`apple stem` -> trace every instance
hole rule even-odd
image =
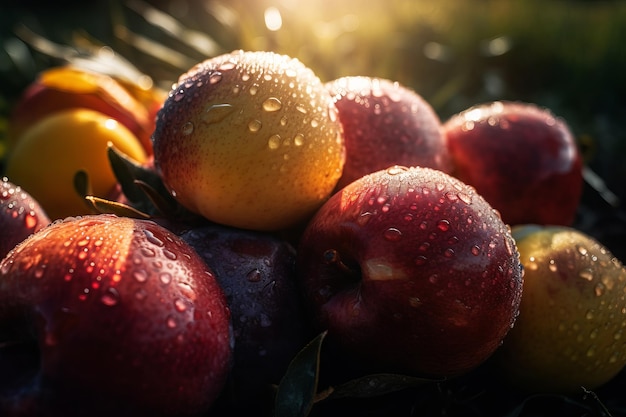
[[[331,264],[336,266],[342,271],[354,276],[355,271],[349,267],[342,261],[338,251],[334,249],[329,249],[324,252],[323,257],[325,262],[330,265]]]

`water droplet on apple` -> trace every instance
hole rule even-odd
[[[279,148],[280,146],[282,141],[280,135],[276,134],[273,135],[268,138],[268,145],[269,149],[274,150]]]
[[[444,251],[444,256],[448,258],[454,257],[455,253],[454,249],[448,248]]]
[[[216,84],[222,80],[222,73],[220,72],[213,72],[209,77],[209,83],[213,85]]]
[[[384,231],[383,235],[386,240],[391,241],[396,241],[400,240],[402,236],[402,232],[399,229],[391,227]]]
[[[170,283],[172,279],[172,275],[168,272],[161,272],[159,276],[161,282],[166,285]]]
[[[147,293],[144,289],[140,289],[135,292],[135,298],[140,301],[145,299],[147,297]]]
[[[24,224],[26,228],[31,229],[35,228],[38,222],[37,218],[34,212],[30,211],[25,215],[24,220]]]
[[[254,119],[248,123],[248,128],[250,132],[256,132],[260,130],[262,126],[262,122],[260,120]]]
[[[104,305],[108,306],[112,306],[116,305],[120,301],[120,297],[119,293],[115,288],[111,287],[110,287],[103,293],[101,297],[101,301]]]
[[[209,106],[202,117],[203,121],[210,124],[213,123],[217,123],[222,121],[229,115],[234,111],[234,107],[230,104],[224,103],[222,104],[214,104]]]
[[[249,94],[254,96],[255,95],[257,94],[259,86],[257,84],[253,84],[249,89]],[[243,80],[243,77],[242,78]]]
[[[171,260],[176,260],[177,258],[177,257],[176,253],[168,249],[163,249],[163,255],[167,258]]]
[[[407,168],[402,166],[396,166],[398,165],[388,168],[387,171],[386,171],[388,175],[398,175],[402,173],[407,171]]]
[[[596,296],[602,296],[605,292],[606,288],[604,284],[600,282],[598,283],[597,283],[594,289],[594,292]]]
[[[153,257],[157,254],[156,253],[153,249],[150,248],[142,247],[141,250],[142,255],[146,257]]]
[[[299,104],[295,107],[297,111],[303,114],[307,114],[307,110],[303,105]]]
[[[46,265],[45,264],[41,264],[36,266],[33,274],[35,278],[40,279],[43,277],[45,270]]]
[[[263,102],[262,105],[263,110],[267,111],[268,112],[274,112],[280,110],[282,107],[282,103],[278,98],[274,97],[270,97]]]
[[[164,246],[164,242],[155,236],[153,232],[149,230],[144,230],[144,233],[148,241],[153,244],[160,247]]]
[[[471,247],[471,252],[474,256],[478,256],[479,255],[481,251],[479,246],[475,245]]]
[[[260,282],[262,278],[262,275],[260,270],[255,268],[247,273],[246,278],[249,282]]]
[[[551,259],[549,262],[549,263],[548,267],[551,272],[556,272],[558,269],[554,259]]]
[[[590,268],[584,268],[586,269],[582,269],[579,273],[579,277],[587,281],[589,281],[593,280],[594,277],[593,272]]]
[[[187,307],[185,303],[185,301],[179,298],[174,301],[174,305],[175,309],[179,312],[183,312],[186,311]]]
[[[428,260],[426,256],[423,256],[421,255],[416,257],[414,262],[416,266],[421,266],[426,264]]]
[[[420,307],[422,305],[422,301],[417,297],[409,297],[409,303],[411,307],[416,308]]]
[[[132,273],[133,277],[139,282],[144,282],[147,280],[148,276],[148,275],[147,271],[140,269],[142,270],[137,270]]]
[[[302,146],[304,143],[304,136],[302,133],[298,133],[294,138],[294,145],[297,146]]]
[[[184,91],[185,90],[181,89],[177,91],[173,96],[174,101],[177,102],[181,101],[184,97]]]
[[[185,136],[187,136],[193,133],[194,129],[194,125],[190,120],[183,125],[181,129],[181,133]]]
[[[445,220],[439,220],[437,223],[437,228],[442,231],[448,231],[450,227],[450,223],[449,221],[444,219]]]
[[[177,323],[175,319],[171,316],[169,316],[166,321],[166,324],[168,328],[172,329],[177,327]]]

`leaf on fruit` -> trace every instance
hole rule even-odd
[[[142,212],[130,206],[120,203],[108,200],[93,196],[86,196],[85,198],[93,207],[98,213],[114,214],[121,217],[125,217],[141,219],[150,219],[150,215]]]
[[[382,373],[380,374],[373,374],[361,377],[336,386],[329,398],[331,399],[351,397],[354,398],[364,398],[378,396],[410,388],[420,387],[427,383],[442,382],[446,379],[439,378],[439,379],[416,377],[407,375]]]
[[[319,366],[321,346],[327,332],[323,332],[310,342],[294,357],[289,366],[278,387],[275,402],[275,417],[304,417],[308,415],[312,407],[315,400],[317,390],[319,371]]]

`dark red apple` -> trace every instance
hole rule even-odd
[[[231,366],[232,345],[229,315],[225,297],[213,274],[194,250],[175,235],[154,222],[106,215],[95,215],[58,221],[19,244],[0,264],[0,416],[190,416],[205,413],[222,390]]]
[[[182,239],[195,249],[214,272],[225,293],[231,312],[235,341],[230,402],[240,411],[266,406],[273,403],[272,385],[279,383],[291,360],[312,336],[303,308],[299,290],[295,278],[295,249],[288,243],[270,234],[239,229],[212,224],[196,227],[182,234]]]
[[[346,151],[346,160],[342,176],[337,185],[338,189],[365,175],[394,165],[413,166],[421,166],[447,171],[451,169],[447,149],[443,139],[440,119],[428,102],[411,89],[391,80],[359,76],[346,76],[327,83],[326,86],[333,97],[344,132]]]
[[[37,201],[20,187],[10,182],[7,177],[2,177],[0,184],[0,230],[2,235],[0,239],[0,260],[12,249],[26,238],[49,224],[50,220],[47,215]]]
[[[472,107],[450,118],[444,125],[449,151],[455,167],[454,175],[476,189],[493,207],[499,210],[504,221],[511,225],[528,223],[562,225],[571,225],[574,221],[582,191],[582,160],[572,132],[564,120],[555,116],[548,110],[529,103],[507,102],[492,102]]]
[[[366,176],[350,184],[329,199],[316,214],[305,231],[298,248],[297,271],[312,317],[321,330],[328,330],[328,339],[333,341],[347,357],[357,358],[368,367],[383,371],[408,372],[433,376],[458,375],[478,366],[494,352],[513,324],[518,312],[522,288],[522,274],[518,253],[510,232],[497,213],[473,188],[440,171],[427,168],[392,167]]]

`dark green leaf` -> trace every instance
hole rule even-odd
[[[323,332],[314,339],[308,344],[294,357],[289,366],[278,387],[275,402],[275,417],[305,417],[309,414],[314,402],[317,390],[319,371],[319,363],[321,346],[327,332]]]
[[[335,387],[330,397],[331,399],[347,397],[362,398],[377,396],[399,391],[404,389],[418,387],[427,383],[438,382],[442,382],[444,379],[431,379],[398,374],[392,374],[382,373],[380,374],[373,374],[352,380]]]

